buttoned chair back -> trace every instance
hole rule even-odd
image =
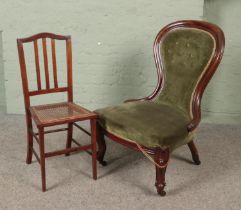
[[[200,101],[204,90],[212,76],[216,70],[218,65],[221,60],[224,49],[224,34],[218,27],[214,27],[214,25],[203,21],[183,21],[170,24],[163,28],[158,34],[154,43],[154,55],[159,78],[158,79],[159,82],[157,88],[152,96],[152,98],[158,101],[170,104],[179,108],[190,118],[199,122],[200,120]]]

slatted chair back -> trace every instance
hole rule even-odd
[[[30,106],[30,97],[33,96],[51,93],[64,92],[68,92],[68,101],[71,102],[73,101],[72,73],[72,53],[71,40],[71,36],[66,36],[58,35],[51,33],[40,33],[29,37],[17,39],[17,43],[19,59],[22,81],[24,97],[25,107],[27,110]],[[59,87],[58,72],[57,68],[56,53],[56,40],[62,40],[66,42],[67,79],[67,86],[63,87]],[[28,76],[24,51],[24,43],[32,43],[33,43],[34,56],[35,60],[35,65],[37,84],[37,90],[29,90]],[[40,69],[40,64],[39,53],[40,55],[38,44],[42,43],[43,57],[43,64],[44,69]],[[48,56],[47,45],[47,40],[50,39],[51,46],[51,52],[52,52],[50,56]],[[53,75],[53,86],[50,82],[50,73],[54,74]],[[41,76],[44,72],[45,86],[44,88]],[[50,60],[52,60],[52,65],[53,69],[50,72],[49,63]]]

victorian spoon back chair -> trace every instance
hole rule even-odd
[[[220,63],[224,49],[224,35],[221,29],[217,26],[208,22],[191,20],[173,22],[166,26],[158,33],[154,42],[154,57],[157,70],[158,82],[156,88],[152,94],[144,98],[140,99],[127,100],[126,103],[101,109],[96,110],[98,117],[98,128],[97,141],[99,148],[97,160],[103,165],[106,165],[104,158],[106,147],[104,135],[117,142],[135,150],[143,152],[155,165],[156,169],[156,180],[155,184],[158,193],[162,196],[166,194],[164,190],[165,184],[165,174],[168,163],[170,152],[183,145],[187,144],[191,151],[192,157],[195,164],[199,165],[200,163],[198,152],[193,141],[196,129],[201,119],[201,99],[205,88]]]

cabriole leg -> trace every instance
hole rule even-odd
[[[106,145],[104,137],[104,134],[101,127],[97,121],[97,130],[96,128],[97,134],[97,140],[98,148],[97,159],[102,166],[106,166],[108,162],[104,161],[104,157],[106,150]]]
[[[198,151],[193,141],[192,141],[188,143],[188,146],[191,152],[193,160],[196,165],[200,165],[201,163],[199,157]]]
[[[165,190],[164,192],[165,185],[166,187],[165,176],[166,170],[169,158],[169,150],[162,150],[158,148],[159,149],[156,149],[154,157],[155,162],[160,166],[156,166],[156,180],[155,184],[157,191],[160,196],[165,196],[166,194]]]

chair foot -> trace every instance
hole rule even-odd
[[[169,151],[168,149],[164,150],[161,150],[159,147],[155,152],[154,159],[156,163],[157,164],[161,166],[162,164],[163,166],[164,167],[160,167],[156,166],[156,180],[155,184],[157,191],[158,194],[163,197],[164,195],[165,197],[166,193],[164,190],[165,186],[166,186],[165,177],[166,170],[169,158]]]
[[[157,185],[159,184],[155,184],[157,191],[158,194],[162,197],[164,197],[166,195],[166,191],[164,191],[164,189],[166,185],[166,183],[162,183],[162,184]]]
[[[162,191],[158,194],[162,197],[163,197],[167,194],[166,193],[164,190]]]
[[[27,153],[26,162],[27,164],[31,164],[32,162],[33,150],[32,152],[33,143],[33,139],[31,138],[34,138],[30,136],[30,133],[28,139]]]
[[[27,153],[26,164],[31,164],[32,162],[32,151],[30,152],[29,150]]]
[[[163,191],[158,192],[158,194],[162,197],[166,196],[166,191],[163,190]]]
[[[27,157],[26,164],[31,164],[32,162],[32,160],[29,160]]]
[[[98,162],[103,166],[106,166],[107,164],[107,162],[103,160],[99,160],[98,158]]]
[[[201,163],[201,162],[198,155],[194,155],[196,156],[193,156],[193,160],[195,164],[196,165],[200,165]]]
[[[191,152],[192,156],[192,158],[194,162],[196,165],[200,165],[201,163],[200,158],[199,160],[199,155],[196,147],[193,141],[192,141],[188,143],[188,146]]]

